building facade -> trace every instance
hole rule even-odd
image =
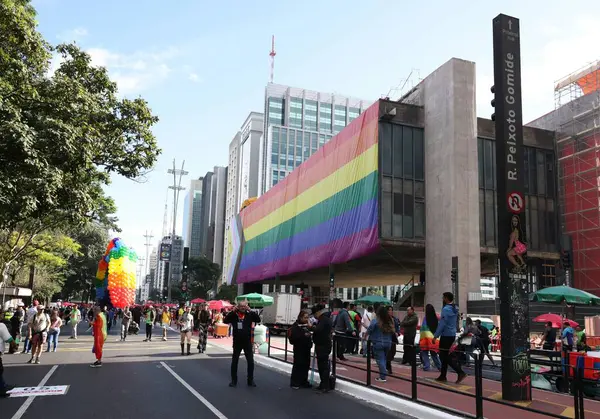
[[[229,237],[227,233],[229,227],[227,222],[238,213],[240,207],[238,206],[240,187],[239,189],[240,166],[240,151],[241,146],[240,142],[241,136],[241,132],[237,132],[229,145],[229,160],[227,170],[228,175],[227,177],[225,213],[225,224],[223,238],[223,246],[224,250],[228,248],[228,241]],[[228,253],[224,251],[222,270],[224,280],[229,264]]]
[[[189,189],[184,200],[183,231],[182,236],[184,241],[184,245],[190,248],[190,256],[195,257],[200,256],[200,248],[202,232],[201,227],[202,193],[203,178],[201,176],[200,178],[191,180]]]
[[[457,255],[460,281],[455,294],[460,305],[465,306],[470,295],[482,294],[482,278],[497,276],[498,257],[495,146],[494,122],[475,117],[475,63],[454,58],[439,68],[398,101],[380,100],[300,167],[241,213],[244,244],[237,280],[250,286],[274,283],[307,286],[314,295],[328,294],[328,277],[334,271],[335,287],[351,289],[352,298],[372,286],[402,286],[394,289],[401,295],[407,294],[405,287],[417,285],[425,291],[425,302],[439,309],[443,291],[453,291],[451,279],[452,258]],[[557,191],[552,168],[554,160],[554,132],[524,126],[527,263],[532,291],[554,280],[558,260]],[[376,226],[371,225],[374,210],[377,215]],[[317,180],[311,173],[319,173]]]
[[[371,103],[359,99],[296,88],[288,86],[271,83],[265,88],[265,100],[263,134],[260,142],[259,159],[259,183],[258,196],[262,195],[306,160],[366,109]]]
[[[161,255],[156,255],[156,269],[153,290],[157,290],[164,299],[168,294],[168,288],[169,282],[172,288],[181,282],[183,263],[183,254],[184,242],[182,236],[174,235],[169,235],[163,237],[159,244],[158,248],[161,249],[168,245],[169,253],[168,259],[162,260]]]
[[[203,179],[203,186],[202,190],[203,198],[201,216],[200,215],[201,243],[200,254],[213,262],[222,266],[223,262],[223,247],[225,220],[227,177],[227,167],[215,166],[212,172],[207,172]]]
[[[240,162],[238,184],[239,189],[237,207],[237,212],[241,207],[242,203],[249,198],[257,197],[259,193],[259,175],[260,147],[264,126],[264,114],[256,112],[251,112],[246,119],[241,127],[240,148]]]

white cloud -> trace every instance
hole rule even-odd
[[[193,82],[196,83],[200,82],[201,81],[199,75],[195,73],[191,73],[188,75],[188,79]]]
[[[63,32],[56,37],[65,42],[71,42],[75,41],[76,42],[80,41],[88,35],[87,29],[80,27],[74,29]]]
[[[93,65],[106,67],[108,69],[112,79],[116,82],[122,94],[138,93],[162,82],[167,79],[172,72],[173,61],[179,56],[180,52],[175,48],[169,48],[165,50],[156,52],[150,52],[140,51],[129,54],[124,54],[115,52],[101,48],[91,48],[86,51],[91,55]]]

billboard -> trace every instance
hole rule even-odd
[[[368,254],[379,248],[378,229],[378,133],[379,103],[376,102],[342,131],[282,181],[241,212],[242,230],[242,254],[237,275],[237,283],[251,282],[304,271],[337,263],[342,263]]]
[[[171,255],[171,244],[164,243],[160,245],[160,252],[159,257],[161,261],[170,261]]]

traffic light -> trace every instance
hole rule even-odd
[[[494,109],[496,106],[496,102],[495,98],[491,100],[491,105]],[[492,94],[496,95],[494,94],[496,93],[495,90],[496,90],[494,84],[490,89]],[[496,117],[494,112],[491,116],[491,120],[494,121],[495,121]]]
[[[451,280],[453,283],[457,282],[458,278],[458,269],[454,268],[451,271]]]
[[[561,256],[561,263],[564,270],[569,270],[571,267],[571,254],[569,251],[565,250],[563,250]]]

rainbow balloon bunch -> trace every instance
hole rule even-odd
[[[137,256],[135,252],[124,245],[120,239],[116,238],[109,243],[103,259],[99,262],[96,280],[96,296],[99,300],[106,297],[106,290],[108,290],[111,302],[114,307],[121,308],[134,304],[135,298],[136,276],[135,278]]]

